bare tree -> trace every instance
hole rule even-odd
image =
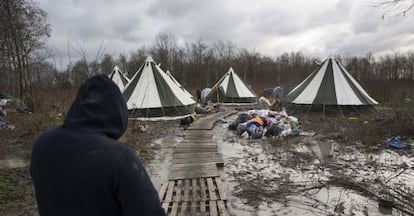
[[[161,33],[156,36],[155,43],[150,52],[154,58],[157,62],[161,63],[162,67],[163,68],[172,70],[174,68],[171,68],[172,64],[173,54],[173,50],[177,50],[177,44],[176,39],[172,34],[166,33]]]
[[[102,59],[100,63],[100,72],[103,74],[109,74],[111,72],[115,65],[114,61],[111,55],[107,54],[105,54]]]
[[[392,15],[393,16],[405,16],[407,12],[413,9],[414,7],[414,0],[384,0],[386,1],[381,1],[377,3],[374,4],[374,6],[382,8],[387,11],[383,14],[383,19],[387,13]]]
[[[7,83],[8,89],[27,102],[29,108],[33,110],[34,106],[34,96],[31,71],[30,66],[32,62],[34,52],[44,47],[45,39],[49,37],[51,30],[50,25],[46,23],[46,12],[41,9],[38,5],[30,0],[1,0],[0,5],[0,47],[2,51],[2,66],[9,72],[2,77],[10,77]]]

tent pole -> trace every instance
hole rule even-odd
[[[342,111],[340,106],[339,105],[338,103],[338,108],[343,118],[345,118],[345,117]]]
[[[377,109],[375,108],[377,107],[372,106],[372,109],[371,108],[370,109],[371,105],[368,105],[368,108],[369,110],[374,110],[375,113],[379,113]]]
[[[312,106],[312,104],[311,104],[308,109],[305,116],[305,119],[307,119],[308,113],[309,113]]]
[[[356,107],[352,105],[353,109],[357,112],[360,117],[362,117],[362,114],[355,108]]]
[[[292,110],[292,114],[294,114],[294,112],[298,109],[299,105],[294,106],[296,107],[292,107],[295,109]],[[291,109],[289,108],[293,106],[289,105],[288,104],[287,110]]]
[[[322,119],[325,120],[325,104],[323,104],[323,114]]]
[[[220,103],[219,93],[218,92],[218,88],[216,92],[217,98],[217,103]]]

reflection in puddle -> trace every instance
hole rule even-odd
[[[180,137],[176,137],[175,134],[167,137],[155,140],[149,145],[153,147],[151,148],[156,148],[155,152],[154,159],[149,162],[146,166],[147,171],[155,187],[158,191],[160,188],[162,183],[168,182],[169,169],[170,169],[172,161],[172,155],[175,144],[176,146],[184,138]]]
[[[374,184],[376,181],[385,182],[389,185],[399,184],[414,189],[414,179],[413,160],[409,157],[400,155],[390,150],[384,150],[379,153],[365,153],[353,147],[344,147],[332,141],[320,141],[313,138],[291,138],[284,140],[267,139],[257,140],[250,140],[236,137],[232,132],[227,130],[228,124],[219,123],[214,130],[214,139],[219,143],[219,151],[222,153],[225,165],[222,177],[229,200],[229,207],[232,215],[359,215],[398,215],[390,213],[390,209],[379,209],[377,200],[374,196],[382,188]],[[230,123],[237,117],[233,116],[228,118]],[[367,190],[372,192],[367,194]]]

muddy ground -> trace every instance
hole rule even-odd
[[[393,135],[402,135],[405,142],[414,144],[413,120],[407,112],[399,110],[381,110],[377,113],[346,113],[345,117],[333,115],[323,117],[320,113],[300,113],[296,115],[302,123],[303,130],[307,132],[315,132],[315,136],[301,136],[282,139],[276,138],[252,140],[247,140],[236,136],[233,132],[226,130],[227,124],[220,124],[215,129],[216,137],[225,161],[222,178],[226,184],[229,197],[230,211],[232,215],[354,215],[414,215],[413,197],[414,193],[414,150],[397,150],[388,148],[384,143],[386,138]],[[384,204],[379,206],[379,201],[388,205],[390,201],[394,208],[384,208]],[[228,121],[235,120],[231,116]]]
[[[29,170],[31,146],[38,135],[47,129],[61,124],[63,120],[61,116],[42,113],[36,114],[18,114],[1,118],[14,127],[14,129],[8,129],[0,130],[0,215],[38,215],[34,191],[32,184]],[[179,121],[157,122],[146,122],[130,121],[126,133],[119,139],[123,143],[127,143],[128,146],[135,150],[141,161],[147,166],[149,162],[153,160],[162,147],[151,141],[177,134],[182,128],[179,127]]]
[[[414,182],[412,168],[414,163],[412,150],[390,150],[384,144],[384,140],[393,135],[401,135],[404,142],[410,142],[414,135],[413,110],[393,109],[379,109],[378,113],[373,112],[363,113],[345,113],[345,117],[336,113],[329,113],[324,117],[319,113],[294,113],[300,120],[303,131],[316,133],[313,137],[295,137],[284,139],[271,139],[249,140],[239,138],[226,129],[228,124],[220,123],[216,126],[214,139],[218,141],[225,161],[222,177],[229,195],[228,203],[232,215],[363,215],[367,212],[371,215],[388,215],[378,210],[378,195],[382,184],[389,186],[399,185],[403,193],[410,195],[411,186],[406,182]],[[0,170],[0,215],[37,215],[34,193],[27,166],[33,140],[47,128],[59,125],[62,121],[61,117],[44,114],[10,116],[5,120],[14,125],[16,129],[0,131],[0,162],[6,159],[23,161],[16,164],[15,168],[9,168],[3,164]],[[157,189],[168,177],[168,168],[174,146],[182,139],[183,128],[178,127],[179,121],[153,122],[144,124],[140,122],[131,122],[126,133],[121,139],[136,151],[148,170]],[[388,187],[384,195],[391,195],[401,191]],[[406,204],[399,202],[400,207]],[[229,121],[236,117],[229,117]]]

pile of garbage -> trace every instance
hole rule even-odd
[[[240,113],[238,117],[235,121],[230,124],[228,128],[236,131],[237,135],[246,138],[255,139],[259,139],[263,137],[279,137],[298,136],[300,132],[300,125],[298,120],[296,117],[288,115],[285,109],[280,112],[268,110],[250,110],[246,112]]]
[[[7,94],[2,92],[0,92],[0,116],[5,116],[14,114],[19,113],[25,113],[27,112],[27,108],[24,102],[21,100],[17,98],[14,98]]]
[[[8,129],[11,130],[15,129],[15,126],[10,124],[4,120],[0,119],[0,131],[4,129]]]

